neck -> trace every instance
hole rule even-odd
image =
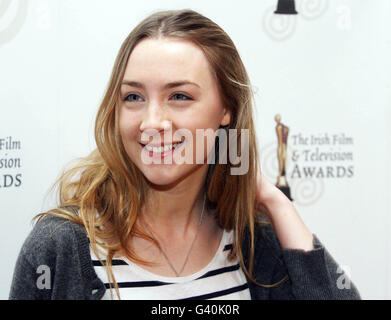
[[[204,185],[208,168],[208,165],[203,165],[196,168],[197,169],[180,181],[170,186],[158,186],[150,185],[150,189],[145,204],[142,209],[142,215],[149,225],[156,231],[161,234],[183,236],[192,229],[197,228],[203,207],[204,197]],[[206,214],[206,208],[204,208],[204,219]]]

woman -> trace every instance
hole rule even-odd
[[[337,273],[338,266],[319,241],[305,226],[292,204],[280,191],[265,179],[258,168],[256,140],[252,114],[252,92],[246,70],[232,41],[222,29],[209,19],[191,10],[157,12],[145,19],[126,38],[118,54],[107,90],[97,115],[95,131],[97,149],[76,167],[64,173],[59,181],[60,207],[42,214],[23,246],[16,265],[9,299],[208,299],[360,299],[357,289],[351,283],[349,290],[336,285],[341,276],[348,282],[346,275]],[[224,160],[220,150],[225,146],[230,155],[234,144],[241,152],[241,162],[247,162],[243,172],[232,174],[239,164]],[[224,138],[233,128],[238,134],[224,144]],[[205,135],[196,135],[200,128]]]

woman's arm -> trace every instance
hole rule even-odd
[[[257,198],[260,210],[264,213],[272,225],[276,233],[282,247],[288,249],[301,249],[308,251],[313,249],[313,236],[300,217],[291,201],[276,187],[267,180],[262,173],[258,172],[257,181]]]
[[[317,237],[311,233],[302,220],[291,202],[284,194],[267,180],[262,174],[258,173],[257,199],[260,211],[264,214],[271,224],[272,229],[269,228],[269,237],[274,245],[276,251],[280,253],[285,265],[276,267],[273,281],[279,281],[288,271],[289,279],[278,286],[271,288],[270,299],[334,299],[361,299],[359,292],[349,278],[340,268],[338,264],[325,248]]]

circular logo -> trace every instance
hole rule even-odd
[[[305,19],[308,20],[313,20],[318,18],[324,14],[327,11],[328,7],[328,0],[302,0],[299,5],[298,11],[300,12],[300,16]]]
[[[0,45],[4,44],[11,41],[18,33],[22,27],[25,21],[27,16],[28,6],[28,0],[15,0],[11,2],[11,0],[0,0],[0,22],[7,21],[7,23],[5,23],[5,27],[0,27]],[[13,7],[16,6],[16,12],[12,17],[8,16],[13,12],[15,12]]]
[[[275,6],[268,8],[265,12],[263,18],[263,28],[267,35],[272,39],[278,41],[282,41],[287,39],[292,36],[295,30],[297,18],[297,15],[288,15],[274,14]]]

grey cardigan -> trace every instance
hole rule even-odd
[[[26,239],[20,251],[15,267],[10,291],[9,299],[40,300],[60,299],[65,300],[96,300],[101,299],[105,292],[106,288],[104,284],[96,274],[90,257],[89,240],[83,227],[63,218],[47,215],[36,224]],[[276,283],[287,275],[287,280],[274,287],[260,287],[248,280],[249,289],[252,299],[265,300],[322,299],[362,299],[356,287],[342,270],[338,269],[338,265],[319,240],[313,233],[314,249],[306,252],[298,249],[282,249],[274,231],[270,225],[256,226],[255,235],[254,275],[257,282],[264,284]],[[247,229],[242,250],[246,266],[248,266],[249,233]],[[42,276],[46,277],[46,283],[42,282]]]

